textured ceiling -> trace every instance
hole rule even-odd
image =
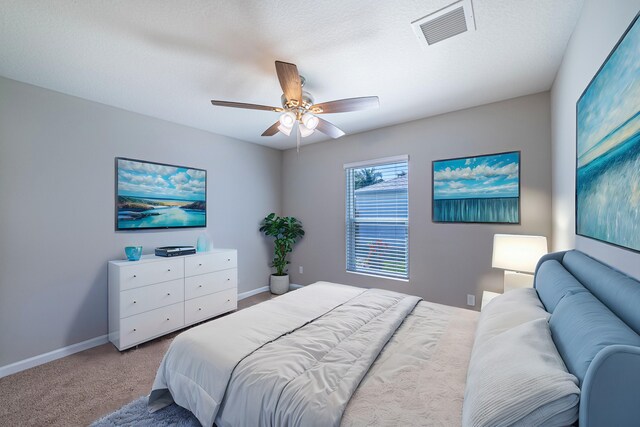
[[[405,0],[369,2],[358,0],[291,1],[117,0],[0,0],[0,75],[64,93],[244,140],[282,149],[295,146],[295,136],[260,137],[261,133],[278,119],[277,113],[234,109],[210,106],[210,98],[279,106],[281,92],[275,72],[274,60],[293,62],[307,79],[306,89],[320,102],[350,97],[379,95],[380,109],[322,116],[350,134],[550,89],[581,8],[583,0],[473,0],[477,31],[463,34],[430,47],[421,46],[409,23],[450,4],[453,0]],[[317,132],[302,143],[316,142],[329,139]]]

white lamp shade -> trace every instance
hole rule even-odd
[[[302,125],[299,125],[300,133],[302,138],[309,136],[314,133],[314,130],[312,129],[307,128],[304,124],[300,124]]]
[[[280,121],[281,125],[288,128],[292,128],[293,124],[294,124],[296,119],[296,115],[292,112],[288,111],[281,114],[279,121]]]
[[[544,255],[548,253],[546,237],[542,236],[518,235],[496,234],[494,238],[493,248],[492,267],[519,272],[533,273],[540,258]]]
[[[293,127],[287,127],[281,124],[278,126],[278,130],[287,136],[289,136],[291,132],[292,128]]]
[[[311,113],[307,112],[302,117],[302,121],[305,127],[310,130],[313,131],[317,126],[319,122],[319,119]]]

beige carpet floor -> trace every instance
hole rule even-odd
[[[12,375],[0,379],[0,426],[86,426],[95,420],[119,408],[123,405],[139,397],[149,393],[158,367],[164,354],[179,331],[120,353],[111,343],[106,344]],[[272,294],[265,292],[239,301],[239,310],[272,298]]]

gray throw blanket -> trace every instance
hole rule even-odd
[[[370,289],[309,324],[257,350],[239,363],[228,386],[224,402],[216,423],[219,427],[236,426],[338,426],[347,403],[379,353],[420,299],[402,294],[375,289]]]

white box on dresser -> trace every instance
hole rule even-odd
[[[109,284],[109,339],[120,351],[187,326],[236,309],[237,305],[237,251],[230,249],[215,249],[211,251],[183,256],[170,257],[144,256],[138,261],[110,261],[108,266]]]

